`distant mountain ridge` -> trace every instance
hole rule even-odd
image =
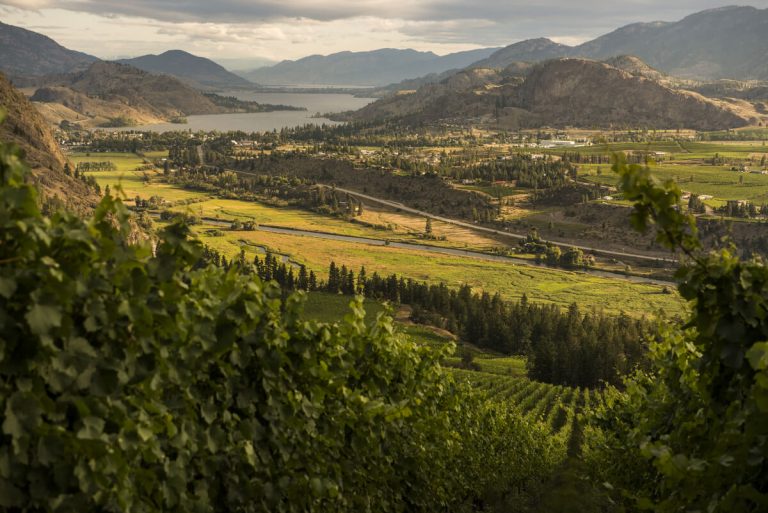
[[[151,73],[171,75],[193,87],[201,89],[252,88],[256,85],[233,73],[211,60],[191,54],[182,50],[170,50],[158,55],[146,55],[129,59],[123,59],[116,61],[122,64],[127,64]]]
[[[635,55],[651,66],[667,74],[688,79],[711,80],[715,79],[768,80],[768,9],[759,9],[752,7],[730,6],[697,12],[676,22],[633,23],[572,48],[544,38],[527,40],[502,48],[484,60],[474,63],[469,67],[482,67],[503,68],[516,61],[541,61],[554,58],[569,57],[579,57],[602,60],[621,55]]]
[[[294,61],[283,61],[273,66],[261,68],[242,74],[248,79],[264,85],[328,85],[381,86],[432,73],[439,73],[456,68],[462,68],[490,55],[497,48],[485,48],[439,56],[431,52],[420,52],[415,50],[383,49],[365,52],[341,52],[325,56],[313,55]]]
[[[36,76],[70,72],[87,68],[91,64],[99,59],[90,55],[65,48],[50,38],[38,33],[0,22],[0,71],[11,77],[17,77]]]

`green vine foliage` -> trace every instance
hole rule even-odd
[[[302,321],[300,295],[283,300],[277,286],[236,271],[200,266],[200,247],[183,224],[171,224],[160,233],[157,246],[127,244],[129,214],[121,202],[106,195],[88,223],[67,213],[41,217],[34,188],[24,182],[27,171],[14,146],[0,144],[0,507],[3,511],[228,512],[376,512],[461,511],[489,495],[525,490],[548,474],[562,452],[540,426],[523,420],[505,405],[492,405],[469,394],[440,369],[441,352],[419,346],[394,333],[391,319],[382,315],[373,325],[365,325],[361,299],[355,301],[348,317],[335,324]]]
[[[664,327],[660,341],[651,345],[652,372],[636,375],[626,383],[626,394],[614,390],[606,395],[606,406],[596,411],[592,425],[585,430],[586,454],[601,481],[616,490],[624,505],[631,510],[642,508],[665,512],[699,511],[704,512],[745,512],[768,511],[768,344],[768,270],[761,259],[740,260],[734,248],[705,252],[696,236],[695,220],[680,207],[681,192],[673,182],[656,182],[648,169],[618,160],[613,169],[619,174],[626,197],[635,203],[633,222],[638,229],[657,228],[658,240],[683,254],[684,262],[678,273],[680,293],[690,302],[691,311],[685,325]]]

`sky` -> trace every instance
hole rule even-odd
[[[232,69],[252,68],[267,62],[342,51],[363,51],[381,48],[410,48],[442,54],[484,47],[503,46],[532,37],[547,37],[563,44],[578,44],[632,22],[675,21],[695,12],[724,5],[724,1],[698,0],[579,0],[186,0],[0,0],[0,21],[45,34],[68,48],[85,52],[104,59],[122,58],[179,49],[213,59]],[[754,0],[749,5],[767,9],[768,0]]]

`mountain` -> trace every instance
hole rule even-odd
[[[738,98],[753,101],[761,100],[765,101],[768,100],[768,81],[739,81],[723,79],[717,81],[697,83],[693,85],[690,89],[705,96],[720,98]],[[768,105],[764,108],[768,110]]]
[[[341,52],[326,56],[316,55],[310,56],[294,61],[283,61],[273,66],[261,68],[245,73],[245,77],[255,82],[266,85],[317,85],[381,86],[432,73],[441,73],[452,68],[462,68],[488,56],[496,50],[488,48],[439,56],[431,52],[421,52],[413,50],[385,49],[363,52]]]
[[[0,69],[10,77],[23,76],[36,76],[60,73],[65,73],[86,68],[98,59],[90,55],[65,48],[46,36],[18,27],[0,23]]]
[[[596,126],[627,125],[666,128],[689,128],[701,130],[709,130],[741,126],[756,122],[756,113],[749,111],[748,105],[734,105],[716,101],[688,91],[676,90],[644,77],[633,75],[604,63],[579,59],[565,59],[547,62],[535,68],[517,90],[517,105],[531,113],[528,123],[567,126]]]
[[[499,50],[486,59],[474,63],[472,67],[487,67],[502,68],[516,61],[538,61],[563,57],[579,57],[600,60],[622,55],[636,56],[652,67],[664,73],[686,79],[708,80],[726,78],[743,80],[754,79],[768,80],[768,9],[732,6],[698,12],[676,22],[633,23],[575,47],[557,44],[547,39],[536,39],[519,42]]]
[[[93,64],[86,71],[53,77],[36,90],[31,99],[50,122],[56,124],[62,121],[77,122],[85,126],[127,126],[176,120],[191,115],[273,111],[278,110],[297,110],[296,107],[263,104],[238,100],[232,97],[225,97],[210,93],[202,93],[170,75],[155,75],[131,66],[114,62],[99,61]]]
[[[764,118],[749,102],[737,100],[723,101],[707,98],[696,93],[675,89],[650,78],[633,74],[605,63],[582,59],[556,59],[528,68],[515,64],[508,70],[481,68],[466,69],[437,84],[425,85],[412,94],[400,94],[381,99],[349,115],[353,120],[375,120],[398,117],[408,123],[441,122],[471,122],[513,129],[549,126],[564,127],[568,126],[606,128],[615,127],[690,128],[704,130],[724,129],[757,123]],[[646,64],[632,60],[633,66],[647,71]]]
[[[403,118],[406,122],[414,123],[456,120],[460,122],[487,113],[490,99],[488,92],[492,89],[498,90],[502,84],[503,76],[501,70],[485,68],[473,68],[460,71],[437,83],[431,83],[418,88],[415,92],[403,92],[382,98],[348,115],[351,120],[373,121],[389,118]]]
[[[158,55],[147,55],[130,59],[123,59],[116,62],[129,65],[151,73],[171,75],[193,87],[200,89],[237,88],[254,88],[254,84],[235,74],[228,71],[220,65],[208,59],[196,56],[181,50],[171,50]]]
[[[669,74],[685,78],[713,79],[724,78],[749,79],[768,79],[768,9],[733,6],[699,12],[674,23],[660,22],[629,25],[573,49],[572,55],[601,59],[624,53],[638,56],[652,66]]]
[[[568,46],[556,43],[546,38],[537,38],[523,41],[513,44],[498,50],[486,58],[474,63],[469,67],[478,68],[505,68],[515,62],[536,62],[566,56],[570,50]]]
[[[33,179],[46,198],[57,197],[64,204],[75,210],[84,211],[92,207],[98,202],[98,198],[83,182],[68,175],[65,171],[66,160],[45,121],[21,92],[13,88],[8,80],[0,73],[0,107],[8,113],[4,123],[0,124],[0,141],[17,143],[25,151],[25,159],[33,171]]]
[[[61,114],[62,119],[70,121],[92,120],[93,125],[126,125],[159,122],[194,114],[216,114],[224,111],[201,93],[173,77],[165,75],[154,75],[128,65],[110,62],[96,62],[84,71],[68,75],[37,90],[31,99],[42,104],[43,112],[54,115]],[[85,118],[74,120],[68,118],[59,106],[64,107]],[[54,121],[49,114],[48,119]]]
[[[381,98],[393,94],[398,94],[404,92],[412,92],[423,86],[431,84],[437,84],[461,72],[463,70],[452,69],[441,73],[434,73],[421,77],[413,79],[407,79],[400,82],[382,87],[370,89],[366,89],[364,95],[369,98]],[[514,62],[501,71],[501,75],[522,77],[526,75],[534,65],[527,62]],[[489,69],[487,68],[475,68],[478,69]]]
[[[221,109],[201,93],[175,78],[165,75],[155,75],[128,65],[109,62],[96,62],[85,71],[72,75],[66,85],[71,89],[82,94],[154,113],[159,117],[166,118],[177,116],[220,113]]]

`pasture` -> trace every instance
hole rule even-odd
[[[194,227],[203,242],[226,255],[236,255],[243,249],[252,256],[266,249],[273,253],[285,255],[315,271],[319,277],[325,278],[331,260],[357,271],[364,265],[369,274],[375,271],[382,275],[396,274],[431,283],[445,282],[449,287],[457,288],[465,284],[469,285],[476,291],[499,292],[506,300],[517,300],[524,294],[531,300],[565,307],[575,302],[583,309],[602,310],[611,313],[625,312],[634,316],[661,314],[668,316],[682,313],[684,307],[681,298],[675,293],[664,293],[664,286],[636,283],[618,278],[610,278],[569,271],[482,260],[477,258],[442,255],[420,250],[404,249],[358,243],[326,240],[296,235],[278,234],[258,231],[246,232],[220,232],[213,236],[205,234],[214,227],[205,224]]]

